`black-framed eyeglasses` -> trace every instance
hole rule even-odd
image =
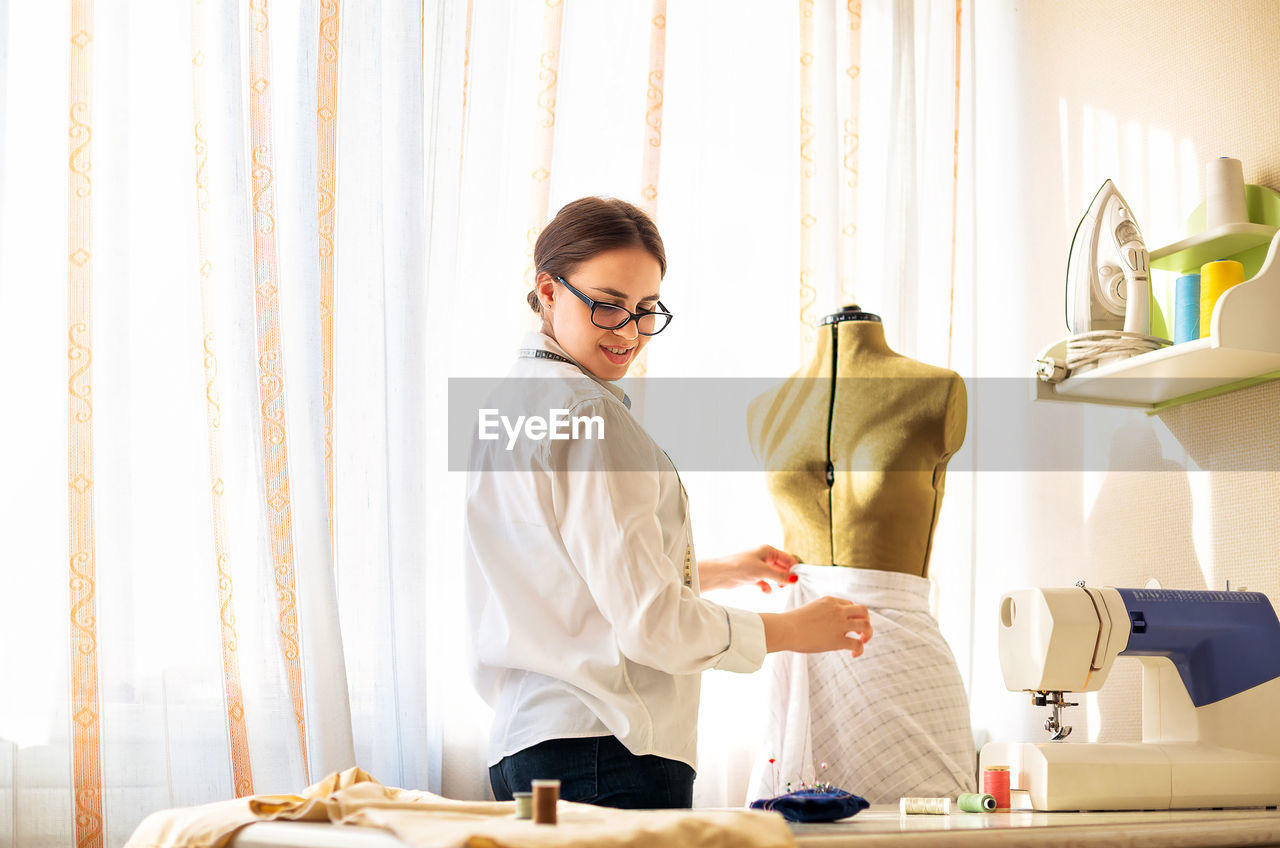
[[[638,333],[648,336],[656,335],[667,327],[673,316],[660,301],[657,301],[657,310],[632,313],[620,306],[595,301],[559,276],[553,276],[553,279],[561,283],[590,308],[592,323],[599,328],[609,330],[619,330],[631,321],[635,319]]]

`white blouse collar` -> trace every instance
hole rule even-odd
[[[548,351],[563,357],[576,366],[585,374],[590,377],[617,397],[629,410],[631,406],[631,400],[621,388],[612,382],[601,379],[582,366],[560,346],[556,340],[539,331],[534,331],[525,335],[520,350],[541,350]]]

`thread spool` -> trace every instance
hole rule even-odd
[[[1227,157],[1222,157],[1206,163],[1205,180],[1205,198],[1206,231],[1227,224],[1249,222],[1241,160]]]
[[[1197,273],[1180,275],[1175,282],[1175,306],[1174,339],[1175,343],[1182,343],[1200,338],[1201,284],[1201,276]]]
[[[1201,267],[1200,322],[1200,338],[1208,337],[1211,329],[1210,324],[1214,308],[1221,295],[1231,287],[1244,281],[1243,264],[1234,260],[1223,260],[1207,263]]]
[[[995,798],[991,794],[969,793],[958,795],[957,804],[962,811],[979,813],[984,812],[994,812],[997,807]]]
[[[900,802],[900,815],[949,815],[951,810],[951,799],[947,797],[901,797]]]
[[[532,819],[533,797],[532,792],[515,792],[513,796],[515,803],[515,819]]]
[[[533,804],[533,821],[537,824],[557,824],[557,805],[560,787],[560,780],[546,780],[535,780],[531,781]]]
[[[1008,766],[993,766],[984,769],[983,780],[983,792],[994,797],[996,804],[996,809],[1010,809],[1010,772]]]

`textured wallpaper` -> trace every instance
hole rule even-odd
[[[976,359],[978,375],[1024,375],[1039,349],[1064,335],[1062,278],[1073,228],[1101,180],[1111,176],[1129,201],[1151,249],[1180,238],[1183,218],[1203,199],[1204,162],[1223,154],[1242,159],[1246,181],[1280,189],[1280,73],[1275,62],[1280,41],[1280,3],[1273,0],[1125,0],[1026,0],[1018,3],[978,3],[975,8],[979,278]],[[977,579],[974,592],[973,689],[975,728],[996,738],[1046,739],[1040,725],[1048,711],[1032,709],[1025,696],[1004,692],[995,657],[994,609],[1001,592],[1027,585],[1066,586],[1080,578],[1097,585],[1142,586],[1153,576],[1168,588],[1222,588],[1225,582],[1280,596],[1280,381],[1149,415],[1138,411],[1088,410],[1054,403],[1094,439],[1109,442],[1114,467],[1135,451],[1156,451],[1159,471],[1135,472],[1096,468],[1081,471],[980,474],[975,484]],[[1071,715],[1077,733],[1104,741],[1137,741],[1141,735],[1141,673],[1136,661],[1119,662],[1106,688]]]

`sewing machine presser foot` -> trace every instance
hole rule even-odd
[[[1078,703],[1066,701],[1063,692],[1059,691],[1033,692],[1032,697],[1034,706],[1051,706],[1051,716],[1044,722],[1044,727],[1051,735],[1051,741],[1064,741],[1074,729],[1061,723],[1061,712],[1064,707],[1078,706]]]

